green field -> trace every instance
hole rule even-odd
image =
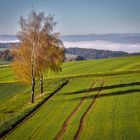
[[[140,108],[139,110],[140,102],[140,56],[136,56],[134,57],[126,57],[109,59],[93,60],[74,62],[67,62],[63,64],[62,69],[63,70],[59,75],[49,74],[45,81],[45,96],[38,98],[39,94],[39,89],[37,84],[36,91],[36,105],[41,99],[46,97],[58,88],[64,81],[68,80],[68,83],[59,91],[47,101],[28,119],[24,121],[17,127],[2,139],[11,140],[26,140],[30,139],[35,140],[49,140],[54,139],[71,140],[75,139],[76,140],[113,140],[139,140],[140,136]],[[13,71],[8,67],[1,67],[0,70],[0,116],[0,130],[6,129],[10,124],[15,122],[22,115],[29,111],[34,105],[30,104],[30,87],[21,84],[17,81]]]
[[[37,83],[35,91],[35,94],[36,102],[33,104],[30,103],[30,97],[31,87],[26,85],[22,84],[16,80],[16,76],[15,78],[14,73],[9,67],[5,66],[7,67],[1,67],[0,70],[1,75],[0,76],[0,131],[1,133],[6,130],[11,128],[18,120],[25,116],[28,112],[32,111],[32,110],[35,106],[46,98],[52,93],[60,87],[66,80],[62,79],[53,79],[49,80],[49,79],[44,82],[44,89],[45,91],[43,95],[40,95],[39,92],[39,83]]]
[[[11,63],[11,61],[8,61],[0,59],[0,65],[7,65]]]

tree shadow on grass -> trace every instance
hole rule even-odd
[[[117,96],[120,95],[118,96],[123,95],[130,94],[138,92],[140,92],[140,89],[131,89],[129,90],[119,91],[107,93],[100,94],[98,98],[108,97],[113,96]],[[98,94],[93,94],[95,95],[91,95],[82,97],[72,98],[68,100],[70,101],[74,101],[84,99],[84,100],[88,99],[92,99],[96,97],[97,95]]]
[[[101,89],[104,90],[111,89],[120,88],[132,86],[139,86],[140,84],[140,82],[134,82],[132,83],[122,84],[107,86],[105,86],[101,88],[101,87],[90,88],[88,89],[84,89],[77,91],[71,92],[63,93],[63,95],[68,95],[79,94],[87,92],[100,91]]]

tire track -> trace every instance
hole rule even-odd
[[[86,98],[87,97],[84,97],[74,109],[64,122],[60,130],[57,134],[54,139],[57,140],[63,139],[62,138],[64,135],[70,122],[72,118],[80,109],[83,103]],[[90,87],[91,88],[95,87],[95,86],[97,82],[96,80],[95,83],[94,81]]]
[[[80,136],[82,132],[84,127],[84,123],[87,116],[90,111],[95,103],[97,99],[100,95],[102,88],[104,85],[106,81],[107,80],[103,80],[103,82],[102,82],[100,91],[96,94],[90,105],[89,105],[87,109],[84,113],[80,121],[79,127],[74,137],[74,140],[79,140],[80,138]]]

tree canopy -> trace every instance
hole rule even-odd
[[[43,74],[46,70],[46,72],[50,70],[51,71],[57,72],[61,71],[61,65],[64,59],[64,51],[63,44],[59,37],[59,33],[53,32],[55,24],[57,23],[54,21],[54,16],[50,15],[46,16],[43,12],[38,13],[34,10],[32,10],[30,14],[29,14],[27,18],[20,17],[19,26],[20,24],[20,30],[17,34],[17,36],[20,42],[18,45],[13,47],[13,53],[14,59],[13,64],[12,64],[17,76],[19,77],[20,81],[24,81],[23,82],[32,84],[32,102],[34,102],[34,95],[35,83],[36,79],[40,79],[41,93],[43,92]]]

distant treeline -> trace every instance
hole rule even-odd
[[[66,48],[65,51],[66,54],[70,54],[71,56],[66,55],[66,61],[73,61],[93,59],[109,58],[116,57],[126,56],[135,55],[140,55],[140,53],[129,53],[121,51],[117,51],[101,50],[92,49],[78,48]],[[0,43],[0,58],[6,60],[10,60],[12,59],[12,55],[10,51],[10,48],[16,43]],[[76,56],[78,57],[75,57]]]
[[[8,49],[7,49],[3,51],[0,51],[0,59],[8,61],[11,61],[13,58],[10,50]]]
[[[81,56],[85,59],[87,60],[88,59],[97,59],[106,58],[119,57],[123,56],[136,55],[140,55],[140,53],[129,53],[121,51],[117,51],[101,50],[92,49],[76,48],[68,48],[64,50],[66,51],[65,52],[68,54],[71,54]]]
[[[0,43],[0,59],[9,61],[13,59],[12,54],[10,49],[12,48],[12,45],[13,47],[15,43]],[[16,44],[17,44],[17,43],[16,42]]]

